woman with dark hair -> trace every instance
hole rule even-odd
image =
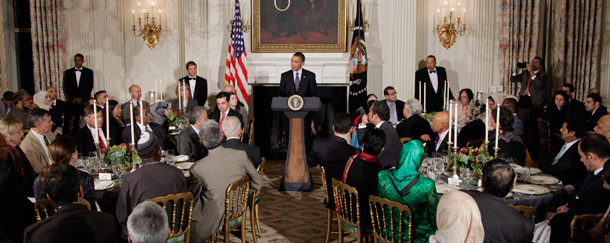
[[[460,101],[457,115],[458,121],[458,132],[457,147],[466,147],[469,142],[475,140],[484,138],[485,134],[485,124],[478,115],[480,115],[479,111],[482,109],[484,112],[484,104],[481,106],[477,106],[477,102],[473,101],[474,97],[472,90],[468,89],[461,89],[459,97],[459,101]],[[481,99],[483,97],[478,97]]]
[[[499,134],[498,145],[499,149],[497,157],[504,158],[510,158],[520,165],[524,167],[526,158],[526,149],[520,137],[514,131],[513,126],[514,118],[512,113],[507,107],[500,107]],[[494,152],[496,132],[495,128],[498,121],[496,120],[498,108],[491,110],[489,117],[490,126],[495,129],[489,132],[489,139],[490,143],[487,149],[490,153]]]
[[[68,164],[73,166],[78,159],[78,154],[76,145],[76,141],[73,137],[67,136],[62,136],[55,139],[49,146],[48,150],[49,156],[53,164],[44,168],[40,176],[38,176],[34,182],[34,195],[37,201],[38,200],[46,199],[46,194],[43,185],[46,174],[57,165],[62,164]],[[94,180],[92,176],[85,172],[79,170],[79,176],[83,194],[83,198],[88,201],[91,205],[95,205],[95,199]]]
[[[378,100],[377,96],[374,94],[369,94],[367,97],[367,102],[358,108],[354,113],[355,117],[363,115],[368,113],[368,107],[367,105],[371,100],[376,101]]]
[[[564,143],[562,142],[560,130],[563,125],[565,118],[568,113],[568,106],[569,96],[563,91],[558,91],[553,94],[554,100],[554,105],[550,105],[544,113],[542,117],[545,120],[549,122],[552,142],[560,145]]]
[[[232,109],[238,112],[242,115],[242,119],[241,121],[244,126],[244,129],[247,129],[248,115],[248,110],[238,102],[236,94],[231,92],[229,101],[230,109]]]
[[[198,105],[198,101],[193,99],[190,91],[190,87],[188,83],[184,82],[183,82],[181,86],[181,90],[180,91],[177,85],[175,91],[175,92],[178,98],[171,103],[171,109],[173,110],[180,111],[181,115],[185,115],[182,113],[186,113],[191,108]],[[180,104],[182,104],[182,107],[180,107]],[[186,100],[187,102],[184,101]]]
[[[458,119],[459,126],[462,127],[471,120],[473,107],[471,103],[474,97],[473,91],[467,88],[466,89],[462,89],[459,94],[459,98]]]
[[[122,143],[122,131],[125,126],[122,122],[120,118],[121,118],[121,111],[122,113],[121,107],[118,102],[119,101],[113,100],[109,100],[109,106],[108,106],[110,118],[109,120],[110,134],[110,146],[118,145]],[[106,133],[106,126],[103,126],[102,129]],[[103,115],[105,116],[106,112],[104,110]],[[106,122],[106,119],[103,120]]]

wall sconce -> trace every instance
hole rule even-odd
[[[251,28],[250,18],[251,8],[251,1],[245,0],[247,1],[242,1],[240,0],[240,6],[242,26],[242,32],[244,33],[248,33]],[[230,4],[228,10],[227,15],[230,19],[228,20],[229,24],[227,26],[227,30],[228,32],[232,32],[232,28],[235,14],[235,9],[234,0],[229,0]]]
[[[349,30],[353,30],[357,15],[358,11],[357,7],[358,3],[354,4],[349,0],[346,0],[347,6],[348,24],[348,28]],[[361,3],[361,13],[362,17],[366,16],[365,14],[367,7],[370,3],[367,2],[369,1],[363,0]],[[364,32],[367,32],[369,28],[370,27],[369,22],[367,19],[363,19],[362,22],[362,27]],[[361,0],[357,0],[355,1],[359,1]]]
[[[465,10],[458,1],[457,5],[457,9],[454,7],[450,7],[446,0],[443,7],[443,19],[441,23],[441,8],[437,9],[435,20],[434,36],[439,38],[440,43],[441,42],[442,46],[448,49],[454,44],[456,40],[459,36],[463,36],[466,30],[466,24],[462,23],[465,16]]]
[[[138,2],[139,13],[143,13],[137,17],[138,29],[136,33],[135,16],[135,10],[132,10],[132,30],[135,37],[142,36],[144,43],[152,50],[158,43],[160,39],[160,35],[162,31],[161,16],[161,10],[158,10],[158,13],[155,13],[155,9],[154,2],[151,1],[150,12],[146,12],[146,7],[142,8],[141,4],[142,3]],[[158,23],[154,22],[156,17],[158,19]],[[152,13],[152,16],[149,14]]]

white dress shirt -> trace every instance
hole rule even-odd
[[[438,86],[438,70],[436,68],[433,70],[426,70],[428,73],[430,80],[431,83],[435,93],[437,92]],[[430,71],[435,71],[434,73],[430,73]]]
[[[195,92],[196,81],[197,77],[196,76],[194,77],[189,76],[189,82],[191,97],[193,97]]]
[[[192,125],[190,125],[197,135],[199,138],[199,129],[198,129],[191,124]]]
[[[101,136],[101,141],[99,142],[103,142],[103,144],[107,147],[109,147],[109,145],[106,140],[105,135],[101,128],[98,127],[98,131],[100,138]],[[95,127],[90,127],[87,123],[87,127],[90,131],[92,135],[94,143],[95,143],[96,139]]]
[[[80,79],[81,77],[83,67],[82,69],[82,67],[79,69],[75,67],[74,66],[75,70],[81,70],[79,71],[75,71],[76,79],[77,89],[79,86]]]
[[[439,148],[442,143],[442,142],[447,135],[449,130],[444,131],[446,132],[441,133],[437,136],[439,136],[438,142],[435,146],[435,151],[438,151]]]

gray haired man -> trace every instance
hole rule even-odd
[[[425,142],[431,137],[433,133],[431,129],[430,124],[427,120],[421,117],[422,107],[421,103],[415,99],[410,99],[405,103],[404,107],[403,112],[405,119],[396,126],[396,130],[400,138],[408,137],[414,139],[419,139]],[[423,140],[422,135],[428,134]]]
[[[150,201],[144,201],[136,206],[131,214],[128,218],[127,222],[127,226],[129,234],[128,239],[129,243],[166,243],[171,232],[169,228],[167,214],[162,207]]]

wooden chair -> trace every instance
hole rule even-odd
[[[253,118],[251,118],[248,123],[248,138],[249,140],[247,142],[248,144],[253,145],[254,143],[253,136],[254,138],[254,130],[253,126],[255,119]],[[242,140],[243,138],[245,136],[242,136]]]
[[[325,206],[327,213],[327,225],[325,241],[327,243],[329,242],[331,233],[335,234],[339,232],[332,232],[332,223],[337,222],[337,218],[332,216],[336,215],[335,214],[334,210],[328,209],[325,204]],[[321,172],[322,184],[324,192],[325,202],[328,202],[329,200],[328,188],[327,185],[325,168],[324,167],[320,165]]]
[[[541,118],[538,118],[538,131],[540,139],[540,157],[543,162],[544,162],[541,166],[548,162],[551,155],[551,142],[550,137],[551,139],[550,127],[549,122]]]
[[[411,141],[413,139],[409,137],[403,137],[405,138],[400,138],[400,141],[403,146],[404,144]]]
[[[374,233],[375,242],[402,242],[403,234],[407,233],[408,235],[409,243],[413,241],[412,237],[413,233],[413,212],[408,205],[401,204],[390,200],[371,195],[369,198],[370,210]],[[404,225],[403,222],[408,217],[408,225]]]
[[[363,242],[365,238],[369,239],[372,238],[372,232],[363,232],[360,222],[360,210],[359,206],[358,193],[355,188],[335,179],[332,179],[332,186],[334,194],[334,198],[336,203],[338,202],[340,207],[339,212],[337,215],[339,228],[338,226],[339,243],[343,243],[343,232],[345,232],[356,237],[358,243]]]
[[[532,206],[524,206],[520,205],[516,206],[512,205],[508,205],[513,208],[526,217],[532,220],[532,222],[537,223],[535,222],[536,218],[536,208]]]
[[[600,214],[587,214],[575,215],[572,220],[571,225],[571,237],[572,237],[577,233],[584,230],[589,230],[595,227],[598,222],[603,218],[604,214],[602,213]]]
[[[220,230],[218,230],[212,238],[212,241],[218,242],[221,241],[219,237],[221,233],[223,234],[225,243],[230,243],[230,232],[238,230],[241,231],[241,237],[242,243],[246,243],[245,236],[246,231],[245,228],[245,217],[247,208],[247,204],[250,176],[246,176],[229,185],[226,191],[224,223]],[[255,239],[257,237],[253,235]]]
[[[251,230],[247,230],[253,233],[254,238],[254,242],[256,243],[257,239],[256,238],[256,232],[258,232],[258,237],[263,238],[262,233],[260,228],[259,209],[259,199],[260,189],[253,192],[251,202],[250,201],[249,206],[251,225]],[[261,156],[261,164],[257,167],[257,171],[261,176],[264,175],[263,170],[264,172],[265,162],[265,158]]]
[[[168,219],[171,232],[169,238],[175,238],[177,242],[190,242],[190,236],[192,212],[194,199],[192,192],[187,193],[171,194],[166,196],[158,197],[149,200],[163,207],[168,213]]]
[[[52,200],[48,199],[44,199],[42,200],[37,200],[34,205],[34,210],[36,214],[36,218],[38,222],[49,217],[57,213],[58,207]],[[91,206],[89,202],[83,199],[81,199],[80,203],[84,205],[89,210],[91,210]]]
[[[477,147],[477,148],[481,146],[485,141],[484,137],[479,139],[475,139],[467,142],[466,148],[467,147]]]

